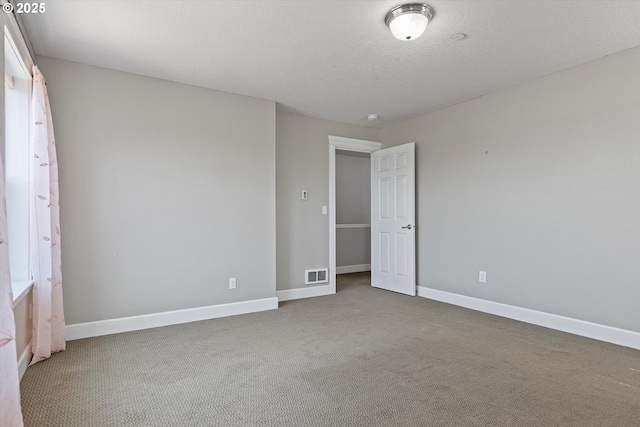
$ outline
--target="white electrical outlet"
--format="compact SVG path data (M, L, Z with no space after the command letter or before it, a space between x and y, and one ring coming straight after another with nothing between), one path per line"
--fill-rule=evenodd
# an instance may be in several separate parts
M229 289L236 289L236 278L230 278L229 281Z
M487 273L484 271L479 271L479 282L484 283L486 283L487 279L486 277Z

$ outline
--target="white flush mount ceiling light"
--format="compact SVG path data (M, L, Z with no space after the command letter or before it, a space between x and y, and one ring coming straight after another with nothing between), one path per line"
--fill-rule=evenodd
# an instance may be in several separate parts
M410 4L406 4L395 7L389 11L385 18L385 23L390 29L392 33L397 39L405 41L415 39L422 35L426 28L429 22L433 17L434 13L433 9L427 4L414 3Z

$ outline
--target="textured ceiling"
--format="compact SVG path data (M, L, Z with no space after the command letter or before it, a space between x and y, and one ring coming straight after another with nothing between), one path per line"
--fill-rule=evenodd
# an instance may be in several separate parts
M409 42L396 40L384 24L385 12L402 1L267 1L49 1L44 15L22 15L36 54L277 101L280 110L348 123L379 127L436 110L608 55L640 44L640 1L593 0L505 1L473 1L429 0L436 14L422 38ZM450 37L459 31L470 35L462 41L454 41ZM375 112L381 117L378 122L367 122L366 115Z

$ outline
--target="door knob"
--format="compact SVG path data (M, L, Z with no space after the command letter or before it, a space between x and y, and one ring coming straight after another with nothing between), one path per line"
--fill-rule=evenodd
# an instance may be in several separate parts
M412 230L410 229L412 229L412 225L409 224L409 225L401 227L401 228L406 229Z

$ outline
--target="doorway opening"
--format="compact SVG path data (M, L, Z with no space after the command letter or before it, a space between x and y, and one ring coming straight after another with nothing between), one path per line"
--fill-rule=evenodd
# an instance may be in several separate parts
M371 153L340 150L336 150L336 250L336 292L340 292L346 285L365 284L365 276L369 277L368 284L370 285L370 274L364 275L362 273L371 271Z
M372 153L381 148L381 143L377 142L333 136L329 136L330 171L329 200L329 212L330 216L329 233L329 271L330 293L336 293L337 274L353 274L358 273L360 277L353 276L344 278L348 283L352 278L360 282L368 277L368 283L371 284L370 277L371 261L365 262L371 258L370 242L371 230L371 186L370 182L371 164L370 158ZM337 166L338 161L353 166L353 170L347 168L341 169L350 171L347 176L340 176L339 183L353 184L352 191L337 192ZM366 177L368 185L362 182L365 178L360 174L352 176L350 172L356 173L367 167L368 164L369 172ZM367 192L346 202L354 191ZM338 241L343 246L341 251L337 250ZM337 212L337 204L341 202L341 210ZM363 254L364 250L368 250L368 254ZM341 256L338 264L338 256Z
M362 287L371 287L371 271L362 271L364 272L359 272L339 274L336 275L336 292L338 293L347 292L352 290L356 290Z

